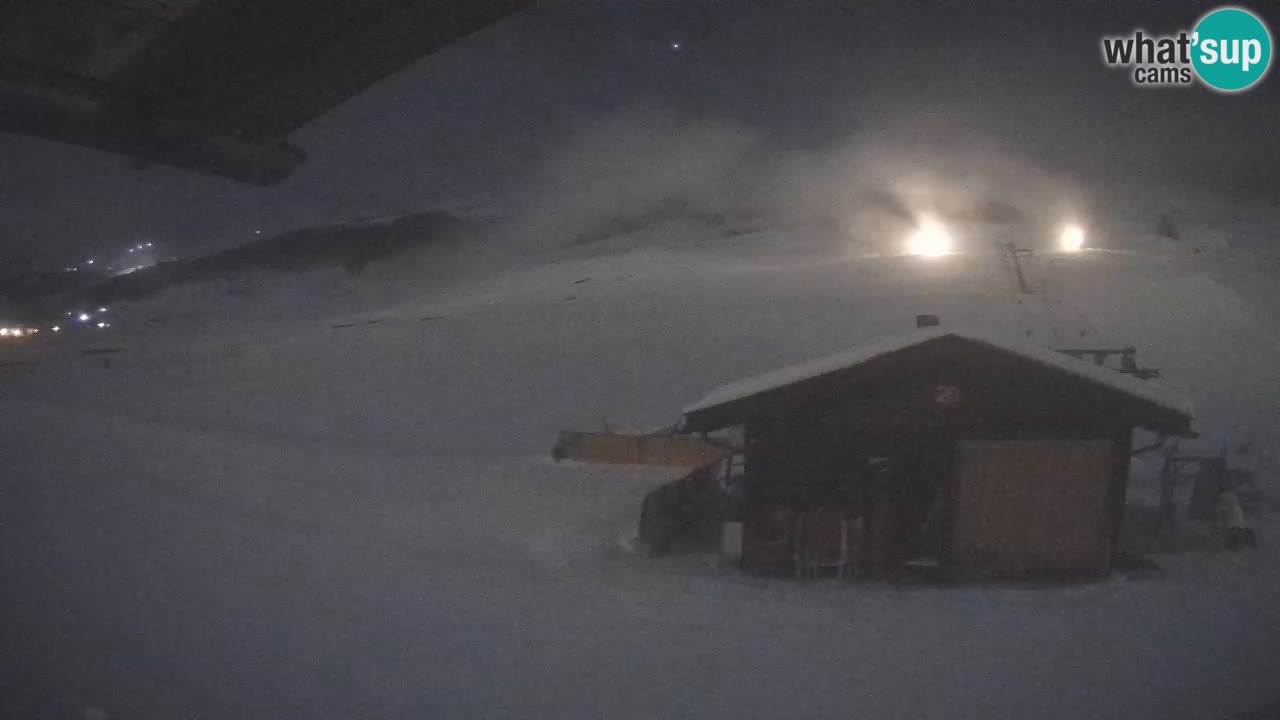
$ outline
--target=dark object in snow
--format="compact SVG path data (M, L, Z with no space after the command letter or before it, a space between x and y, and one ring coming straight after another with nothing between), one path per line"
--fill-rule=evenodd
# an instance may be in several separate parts
M1258 545L1255 531L1251 528L1245 527L1227 528L1226 545L1227 549L1231 551L1237 551L1246 548L1256 549Z
M1268 500L1257 483L1253 472L1243 468L1229 468L1229 483L1236 491L1242 506L1246 512L1255 513L1262 511Z
M1220 454L1204 455L1180 453L1175 444L1166 453L1161 475L1162 508L1158 532L1162 538L1171 534L1175 529L1176 504L1175 499L1177 483L1183 466L1196 465L1195 481L1187 510L1187 520L1210 524L1223 539L1228 550L1236 550L1246 547L1257 547L1256 533L1247 524L1239 492L1238 479L1242 474L1228 467L1225 447Z
M382 322L382 319L369 319L367 320L357 321L346 323L332 324L331 327L337 329L378 324Z
M935 327L940 326L940 320L937 315L929 314L916 314L916 327L919 328Z
M1161 376L1160 370L1152 368L1142 368L1136 364L1135 351L1131 350L1120 355L1120 372L1134 376L1144 380L1157 378Z
M562 299L565 301L569 301L576 300L576 296L574 295L568 295L570 296L566 296Z
M1228 478L1226 460L1223 456L1198 459L1199 465L1195 478L1191 497L1188 504L1187 516L1189 520L1207 523L1213 523L1221 494L1227 486ZM1178 459L1195 462L1196 458L1166 458L1166 463Z
M1192 463L1199 463L1210 456L1180 455L1178 446L1176 442L1166 449L1160 476L1161 496L1160 511L1156 528L1156 534L1161 537L1169 536L1176 528L1175 518L1177 509L1176 496L1176 489L1182 468ZM1216 503L1217 494L1215 490L1213 497Z
M422 322L432 321L442 319L443 319L447 316L437 315L427 315L429 316L424 316L419 319Z
M1239 550L1246 546L1257 548L1256 533L1247 525L1242 507L1234 490L1228 487L1224 489L1220 496L1217 511L1217 524L1224 536L1227 549L1233 551Z
M723 468L729 464L719 459L692 469L687 475L664 484L646 495L642 504L637 538L645 553L651 556L665 553L673 539L695 524L714 515L721 505L722 493L716 479Z
M1129 346L1121 348L1053 348L1058 352L1080 359L1091 359L1096 365L1104 366L1110 357L1115 356L1119 357L1119 372L1145 380L1162 377L1159 369L1139 367L1136 361L1136 349Z
M1163 212L1158 219L1156 230L1156 234L1163 237L1174 240L1180 240L1180 234L1169 215Z
M584 278L574 281L572 284L576 285L585 283L590 281L592 279L588 277L589 278Z

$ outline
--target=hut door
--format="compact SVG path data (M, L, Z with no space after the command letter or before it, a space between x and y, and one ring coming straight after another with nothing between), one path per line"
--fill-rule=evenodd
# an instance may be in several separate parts
M952 531L951 558L960 571L981 575L1020 575L1042 571L1079 571L1105 573L1109 566L1109 490L1112 472L1112 442L1108 440L1012 442L966 442L960 444Z

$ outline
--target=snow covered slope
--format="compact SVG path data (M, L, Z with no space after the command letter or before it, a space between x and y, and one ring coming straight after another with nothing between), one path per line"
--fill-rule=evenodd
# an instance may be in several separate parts
M1233 290L1231 260L1130 248L1038 257L1032 271L1040 294L1021 296L997 254L982 250L935 260L868 254L827 230L783 227L730 230L693 220L668 222L588 244L517 252L503 246L423 251L415 263L371 267L358 280L337 274L268 281L256 300L199 288L118 311L121 331L28 346L36 371L8 372L0 388L5 430L0 572L11 618L0 641L17 651L5 702L23 713L103 705L126 717L883 717L1226 717L1272 700L1280 670L1280 570L1273 558L1278 535L1263 527L1264 552L1241 558L1201 555L1162 557L1166 576L1070 588L895 589L797 586L626 558L612 543L658 478L651 473L551 464L543 459L558 429L665 425L711 387L909 329L917 313L936 313L948 324L1048 344L1134 344L1171 386L1193 399L1209 447L1247 433L1274 452L1280 433L1280 340L1275 317ZM108 365L83 349L118 346Z

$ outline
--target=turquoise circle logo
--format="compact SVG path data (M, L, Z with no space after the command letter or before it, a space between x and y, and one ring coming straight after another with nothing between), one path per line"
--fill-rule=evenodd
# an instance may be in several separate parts
M1201 80L1212 88L1226 92L1242 91L1259 82L1267 72L1271 61L1272 45L1270 33L1262 20L1249 11L1232 7L1214 10L1203 17L1194 29L1192 63Z

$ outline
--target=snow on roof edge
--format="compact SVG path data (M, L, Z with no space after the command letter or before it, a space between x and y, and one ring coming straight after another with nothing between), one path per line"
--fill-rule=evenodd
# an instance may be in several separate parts
M684 414L697 412L862 364L875 358L946 336L953 336L986 345L1109 387L1128 395L1189 417L1193 416L1193 407L1189 399L1169 388L1133 377L1017 338L1001 338L985 334L953 329L931 328L898 335L886 336L839 353L781 368L720 386L712 390L699 400L682 409Z

